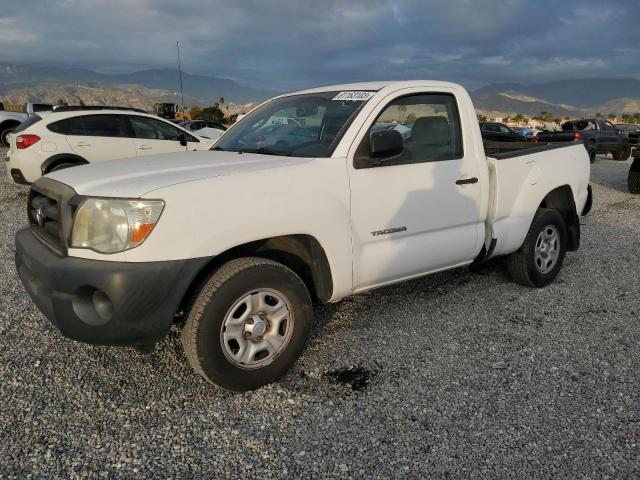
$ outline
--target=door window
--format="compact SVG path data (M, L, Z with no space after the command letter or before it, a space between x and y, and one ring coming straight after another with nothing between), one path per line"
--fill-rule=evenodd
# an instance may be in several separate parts
M124 117L120 115L88 115L70 118L66 135L105 137L129 137L128 126Z
M178 141L178 137L181 133L185 135L188 142L200 142L196 138L169 124L156 119L145 117L130 117L130 121L135 138L142 139L157 140Z
M463 154L462 139L458 109L454 96L449 94L421 94L403 97L392 101L381 113L372 125L369 133L385 129L390 129L399 132L403 141L403 151L399 157L389 162L384 162L380 166L435 161L440 161L461 158ZM357 156L364 154L368 155L370 150L370 137L368 133L363 141L358 150Z

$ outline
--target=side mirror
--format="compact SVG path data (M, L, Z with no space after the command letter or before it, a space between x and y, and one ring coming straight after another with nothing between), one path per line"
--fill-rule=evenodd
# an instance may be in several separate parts
M183 133L179 133L177 138L180 144L180 145L185 147L187 146L187 142L186 135Z
M403 150L403 140L401 134L397 131L393 129L385 129L381 130L370 132L370 156L374 159L384 160L399 156Z

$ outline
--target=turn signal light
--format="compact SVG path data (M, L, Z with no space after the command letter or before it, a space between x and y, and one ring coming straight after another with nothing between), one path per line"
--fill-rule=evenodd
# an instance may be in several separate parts
M142 243L147 237L153 229L155 225L154 223L136 223L131 230L131 242L136 245Z
M36 143L41 139L39 136L31 134L24 134L16 137L16 145L17 149L24 149L28 148Z
M581 133L578 131L574 131L574 135L573 137L574 141L577 141L582 139Z

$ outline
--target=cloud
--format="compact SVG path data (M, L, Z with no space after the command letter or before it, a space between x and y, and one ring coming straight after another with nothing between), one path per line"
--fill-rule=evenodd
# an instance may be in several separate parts
M493 82L526 82L588 76L638 76L640 33L636 26L637 1L631 0L604 3L600 0L573 2L514 0L367 0L311 2L288 0L265 2L260 0L230 1L192 0L184 3L173 0L26 0L6 3L0 11L0 61L80 66L110 73L157 67L174 67L176 62L175 41L180 40L183 66L189 72L231 77L252 85L278 89L291 89L321 84L389 78L430 78L454 80L472 86Z

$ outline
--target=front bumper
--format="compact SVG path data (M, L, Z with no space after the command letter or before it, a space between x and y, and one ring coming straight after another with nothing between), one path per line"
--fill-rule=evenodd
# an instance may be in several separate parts
M25 228L16 234L16 265L20 279L36 305L64 336L79 341L103 345L126 345L142 347L152 345L166 335L186 293L194 278L211 258L155 262L135 263L103 261L59 256L38 240L29 229Z

